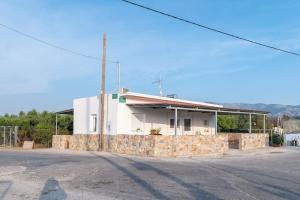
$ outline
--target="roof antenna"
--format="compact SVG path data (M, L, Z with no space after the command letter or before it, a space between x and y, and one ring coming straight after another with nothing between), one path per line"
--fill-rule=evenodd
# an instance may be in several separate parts
M157 81L152 82L152 84L158 84L160 92L159 92L161 97L162 95L163 97L162 84L162 79L160 75L159 79L155 80Z

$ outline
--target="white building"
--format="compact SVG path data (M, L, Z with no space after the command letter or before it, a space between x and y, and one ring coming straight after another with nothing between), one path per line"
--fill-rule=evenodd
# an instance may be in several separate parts
M256 114L265 116L268 112L260 111L235 109L229 108L225 108L221 105L208 103L191 101L164 97L129 92L117 94L105 94L105 112L104 124L105 122L104 134L125 134L146 135L150 134L151 129L161 129L160 133L164 135L211 135L217 133L217 113L229 113L246 114L250 116L250 125L251 123L251 115ZM99 102L99 97L96 96L92 97L76 99L73 102L74 124L74 134L99 134L99 110L98 106ZM248 130L251 134L251 125ZM177 120L177 124L173 123Z

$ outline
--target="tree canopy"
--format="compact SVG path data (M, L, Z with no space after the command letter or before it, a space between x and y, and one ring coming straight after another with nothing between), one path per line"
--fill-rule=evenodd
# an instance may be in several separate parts
M20 110L19 115L7 114L3 115L5 116L0 116L0 126L18 126L19 128L18 136L20 141L29 140L33 140L37 143L47 145L51 144L52 139L52 135L55 134L55 130L56 114L52 112L45 111L39 112L34 109L26 113ZM58 115L58 130L59 134L72 134L73 130L73 117L68 115Z

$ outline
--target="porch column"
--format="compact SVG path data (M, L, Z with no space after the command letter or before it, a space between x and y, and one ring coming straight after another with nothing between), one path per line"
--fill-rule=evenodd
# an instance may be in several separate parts
M265 135L266 131L266 115L264 113L263 118L263 132Z
M6 145L6 132L5 134L6 128L5 130L6 127L4 125L3 139L4 137L4 148Z
M12 146L12 140L11 142L12 138L12 127L10 127L9 136L10 143L9 141L10 145L11 148Z
M251 135L252 131L252 115L250 112L249 117L249 132Z
M58 116L56 112L56 116L55 127L55 133L57 136L58 132Z
M218 132L218 113L216 110L215 115L215 134L219 133Z
M177 134L177 111L178 111L176 107L175 110L174 109L175 112L174 123L175 137Z

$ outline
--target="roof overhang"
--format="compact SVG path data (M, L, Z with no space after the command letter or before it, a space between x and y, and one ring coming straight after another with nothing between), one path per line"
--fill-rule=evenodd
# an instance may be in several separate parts
M65 109L67 110L64 110L60 111L54 113L59 114L73 115L74 113L74 109Z
M265 115L270 113L265 111L259 110L240 109L234 108L228 108L222 107L224 108L205 107L197 107L185 106L181 106L169 104L128 104L128 106L138 108L145 108L162 109L166 109L173 110L177 109L178 110L182 110L198 112L210 112L215 113L215 112L219 113L230 114L248 114Z
M186 100L157 96L137 93L128 92L121 95L130 100L133 102L131 103L127 103L128 105L133 104L153 104L172 105L180 106L193 107L202 107L217 108L221 108L224 106L223 105L201 102Z

